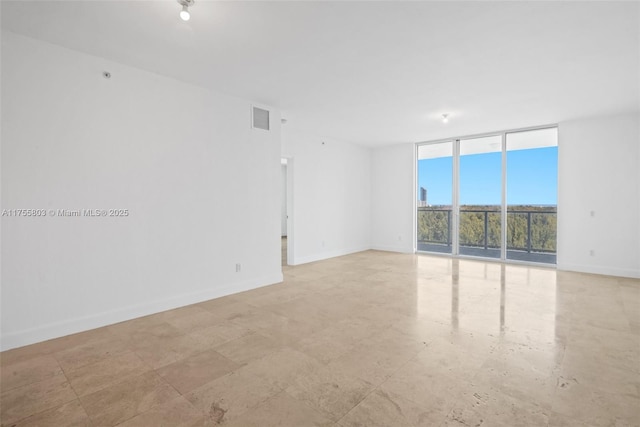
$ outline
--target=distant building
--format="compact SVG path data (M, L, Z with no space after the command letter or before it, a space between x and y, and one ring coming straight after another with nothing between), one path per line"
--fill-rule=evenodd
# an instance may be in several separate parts
M426 207L427 205L427 189L423 187L420 187L420 194L418 206L421 207Z

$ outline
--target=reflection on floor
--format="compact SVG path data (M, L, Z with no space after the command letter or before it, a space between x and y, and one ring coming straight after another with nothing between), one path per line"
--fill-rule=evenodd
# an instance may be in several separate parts
M3 425L198 426L221 424L232 426L472 426L640 426L640 281L514 265L426 256L369 251L285 269L284 283L226 297L47 342L2 353L1 421Z

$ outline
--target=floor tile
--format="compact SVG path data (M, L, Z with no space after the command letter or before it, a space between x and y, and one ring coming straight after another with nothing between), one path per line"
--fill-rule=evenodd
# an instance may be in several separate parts
M297 399L304 402L309 406L319 411L332 420L337 421L364 399L373 388L373 385L361 379L337 372L329 367L323 367L322 369L314 370L306 374L298 376L293 380L293 384L286 389L287 393Z
M67 371L66 375L78 396L83 396L120 382L125 381L130 378L141 374L152 369L147 365L133 352L128 352L121 355L111 357L102 361L89 365L85 365L78 368Z
M322 364L309 356L299 351L289 348L283 348L268 354L264 357L250 362L239 370L245 372L249 372L257 377L262 378L272 383L278 387L284 389L293 383L297 377L306 375L311 372L322 368Z
M99 328L46 341L36 344L14 349L7 351L1 353L0 360L0 365L10 364L32 358L50 354L59 351L78 346L93 341L113 337L112 333L106 328Z
M188 335L205 346L210 347L215 347L238 338L240 338L255 332L248 328L237 324L232 321L226 321L221 323L206 327L189 333Z
M206 310L213 315L217 322L220 323L226 321L235 319L246 315L252 311L254 307L241 301L232 300L225 304L221 304L216 300L212 300L209 302L204 302L197 305Z
M91 427L90 420L84 409L78 400L75 400L55 408L41 412L37 414L10 425L13 427L43 427L47 426L64 427Z
M489 387L472 385L459 399L445 419L444 426L459 426L482 425L513 427L546 426L548 422L548 411L534 404L513 398Z
M115 336L99 340L93 340L83 344L53 353L54 356L64 370L70 370L105 360L117 355L127 352L129 348L126 341Z
M640 280L561 271L555 269L376 251L367 251L302 265L283 267L284 282L0 353L1 425L84 426L92 416L93 425L157 426L272 425L398 426L445 425L624 427L640 424Z
M43 356L31 358L24 361L5 365L0 369L0 383L3 391L10 390L14 388L40 381L59 375L63 374L62 370L56 359L48 354Z
M551 412L549 416L549 427L594 427L594 425L584 421L571 417L560 414L553 412Z
M114 426L154 407L170 401L178 397L179 393L158 375L152 371L108 387L80 398L82 404L91 419L93 424L101 426Z
M193 337L185 335L179 335L166 338L154 338L146 341L135 347L135 354L146 364L155 369L157 369L183 359L189 356L207 349L207 346Z
M283 347L273 340L256 333L250 334L215 347L216 351L237 363L243 364L263 357Z
M410 360L415 357L420 350L424 348L424 344L413 341L408 341L401 339L396 340L390 338L386 340L367 342L361 342L351 350L327 365L329 369L362 379L375 386L379 385L386 380L395 372Z
M561 377L552 407L552 411L564 416L600 427L615 425L615 426L635 426L640 425L640 398L636 395L629 395L607 392L594 387L580 384L575 378L567 378Z
M58 375L45 380L9 390L3 390L0 396L2 410L0 414L0 423L3 425L11 425L15 422L47 410L78 399L71 386L63 375Z
M198 409L205 419L205 426L216 425L223 421L230 422L249 410L257 406L269 398L283 391L271 382L240 369L199 387L186 395L187 400Z
M517 343L501 343L494 348L488 358L473 378L474 383L486 385L512 397L538 405L548 410L553 402L562 360L564 356L564 347L542 345L536 346Z
M185 333L188 333L207 328L220 322L220 318L209 311L203 310L203 311L193 315L183 316L173 319L167 321L167 323L175 327Z
M414 402L429 411L433 417L445 417L463 392L469 386L468 382L450 377L444 372L425 367L415 361L410 361L393 374L390 378L379 386L380 390Z
M248 411L233 422L227 425L239 427L298 427L330 427L335 423L318 412L290 396L286 392L282 392L270 399L255 409Z
M244 316L234 319L233 323L243 326L257 332L261 335L269 338L276 343L280 345L291 345L303 338L313 333L323 326L316 325L311 321L301 321L292 319L282 315L263 310L256 309Z
M607 350L596 348L588 349L568 347L558 374L564 378L572 378L582 385L594 387L613 394L626 394L637 395L637 390L640 385L640 346L636 352L617 352L614 357Z
M370 394L338 422L343 427L377 427L400 426L436 426L443 422L446 415L426 408L392 393L378 389Z
M126 341L133 348L142 348L156 343L159 341L183 336L186 334L176 327L168 323L161 318L144 317L146 318L137 319L112 326L113 333Z
M201 412L188 402L185 398L181 396L167 403L157 406L118 425L118 427L202 427L204 422Z
M208 350L192 355L174 363L165 366L157 370L158 374L162 377L182 394L184 394L196 388L228 373L241 366L240 365L228 359L214 350Z

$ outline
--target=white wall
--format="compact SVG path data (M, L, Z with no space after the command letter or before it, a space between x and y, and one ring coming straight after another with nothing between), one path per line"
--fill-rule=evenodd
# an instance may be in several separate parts
M289 249L293 251L293 259L288 260L295 265L369 249L371 245L370 237L371 223L371 149L345 142L293 130L286 124L282 130L283 139L282 157L292 158L288 165L288 174L292 175L293 195L291 203L293 210L289 219L293 230L289 237Z
M280 120L278 111L272 111L272 132L250 129L250 103L112 62L3 31L2 38L2 209L129 209L130 215L122 218L58 217L31 218L2 217L2 350L280 281ZM102 78L103 69L112 72L111 79ZM235 263L242 263L242 271L236 274Z
M559 202L558 235L558 269L634 277L640 277L640 119L637 113L610 117L604 117L564 122L559 125ZM590 250L594 250L594 255L590 256Z
M414 229L415 225L414 214L414 178L415 144L403 144L373 149L372 157L372 247L375 249L410 253L414 251Z

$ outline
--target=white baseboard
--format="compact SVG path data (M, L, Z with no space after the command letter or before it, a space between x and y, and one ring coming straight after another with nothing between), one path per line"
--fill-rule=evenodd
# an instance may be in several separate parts
M370 249L376 250L392 252L406 253L413 254L414 252L413 248L409 248L402 246L397 246L377 245L373 245Z
M282 282L283 278L282 272L270 276L227 285L203 291L179 295L174 297L126 307L110 311L54 323L14 333L3 335L0 341L0 351L3 351L36 343L117 323L213 299L269 285Z
M366 251L372 248L369 246L363 246L361 247L345 249L341 249L319 253L302 257L295 257L293 265L299 265L308 263L332 258L346 255L359 252Z
M613 276L633 278L640 278L640 271L631 269L623 269L606 267L594 265L584 265L559 263L557 266L557 270L570 271Z

